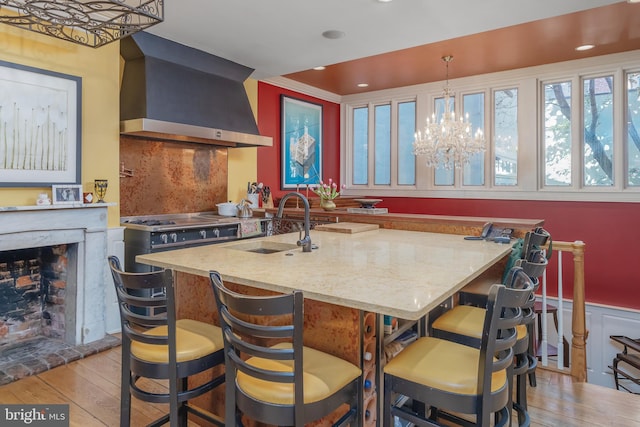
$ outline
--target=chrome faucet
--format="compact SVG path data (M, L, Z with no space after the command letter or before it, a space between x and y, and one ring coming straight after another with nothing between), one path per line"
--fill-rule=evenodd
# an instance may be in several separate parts
M282 215L285 204L287 199L293 196L300 198L303 202L305 211L304 216L304 232L305 234L303 239L297 241L297 245L303 247L303 252L312 252L312 244L310 236L310 206L307 198L303 195L297 192L290 192L283 196L279 203L278 210L276 216L277 219L282 219Z

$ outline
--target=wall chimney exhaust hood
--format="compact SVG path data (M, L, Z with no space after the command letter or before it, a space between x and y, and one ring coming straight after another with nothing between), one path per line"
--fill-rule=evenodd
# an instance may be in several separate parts
M120 96L120 134L149 139L207 144L231 147L258 146L272 146L272 138L260 135L243 83L253 70L230 61L145 32L139 32L121 40L120 50L124 63L124 68Z

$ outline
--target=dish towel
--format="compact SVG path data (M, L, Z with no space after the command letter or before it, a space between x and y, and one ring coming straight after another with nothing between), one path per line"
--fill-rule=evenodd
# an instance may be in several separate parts
M238 238L244 238L257 236L262 235L260 220L241 220L238 229Z

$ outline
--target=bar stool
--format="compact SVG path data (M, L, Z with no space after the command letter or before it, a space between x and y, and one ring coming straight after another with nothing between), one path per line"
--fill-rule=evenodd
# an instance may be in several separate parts
M122 271L119 259L109 255L108 260L118 299L122 331L122 353L120 427L130 426L131 396L147 402L169 404L169 413L153 422L150 426L159 426L170 422L171 427L187 425L187 415L191 413L218 426L225 426L224 421L215 415L188 404L189 400L206 393L223 383L225 378L224 374L215 376L213 368L224 366L224 346L220 327L189 319L176 320L172 271L162 270L144 273L129 273ZM157 393L157 387L145 387L150 383L148 379L168 380L169 392ZM189 378L197 374L206 373L211 377L189 384ZM151 296L154 289L165 289L164 293Z
M524 288L508 288L501 284L493 285L487 297L486 314L482 322L480 347L473 347L448 340L431 336L423 337L410 344L384 367L384 427L391 427L394 415L418 425L441 425L436 423L440 419L464 426L489 426L493 415L495 426L508 426L511 419L511 371L513 367L513 347L517 340L516 326L522 322L522 307L530 300L533 290L531 281L525 276L517 283ZM423 409L415 410L392 403L392 393L398 393L424 405ZM464 420L458 414L475 414L475 422Z
M363 384L362 370L348 361L303 345L303 294L298 291L288 294L269 296L252 296L236 293L224 286L220 273L211 270L210 279L214 290L225 347L226 377L225 417L229 426L240 425L242 416L267 424L302 427L306 424L331 414L346 403L349 409L332 425L359 425L360 413L358 402L362 401L362 391L359 384Z
M536 295L532 292L529 299L522 307L522 322L516 326L517 338L513 348L515 362L511 374L516 381L516 400L513 406L518 414L518 421L520 426L529 425L530 421L527 411L526 388L526 376L535 370L538 361L530 354L530 336L529 331L535 316L533 309ZM450 340L477 348L481 345L483 330L482 326L488 313L486 307L464 306L456 306L439 317L433 322L431 334L435 337ZM521 288L524 281L529 281L535 293L536 285L526 272L531 270L527 261L519 260L518 265L511 268L505 279L504 285L508 288ZM522 265L528 267L526 271Z

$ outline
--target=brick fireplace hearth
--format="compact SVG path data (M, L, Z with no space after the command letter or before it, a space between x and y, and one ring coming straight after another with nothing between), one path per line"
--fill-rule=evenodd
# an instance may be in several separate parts
M0 353L0 386L29 376L38 374L48 370L120 345L121 341L117 336L107 335L105 337L87 344L75 346L58 339L54 339L43 337L29 339L6 347Z

